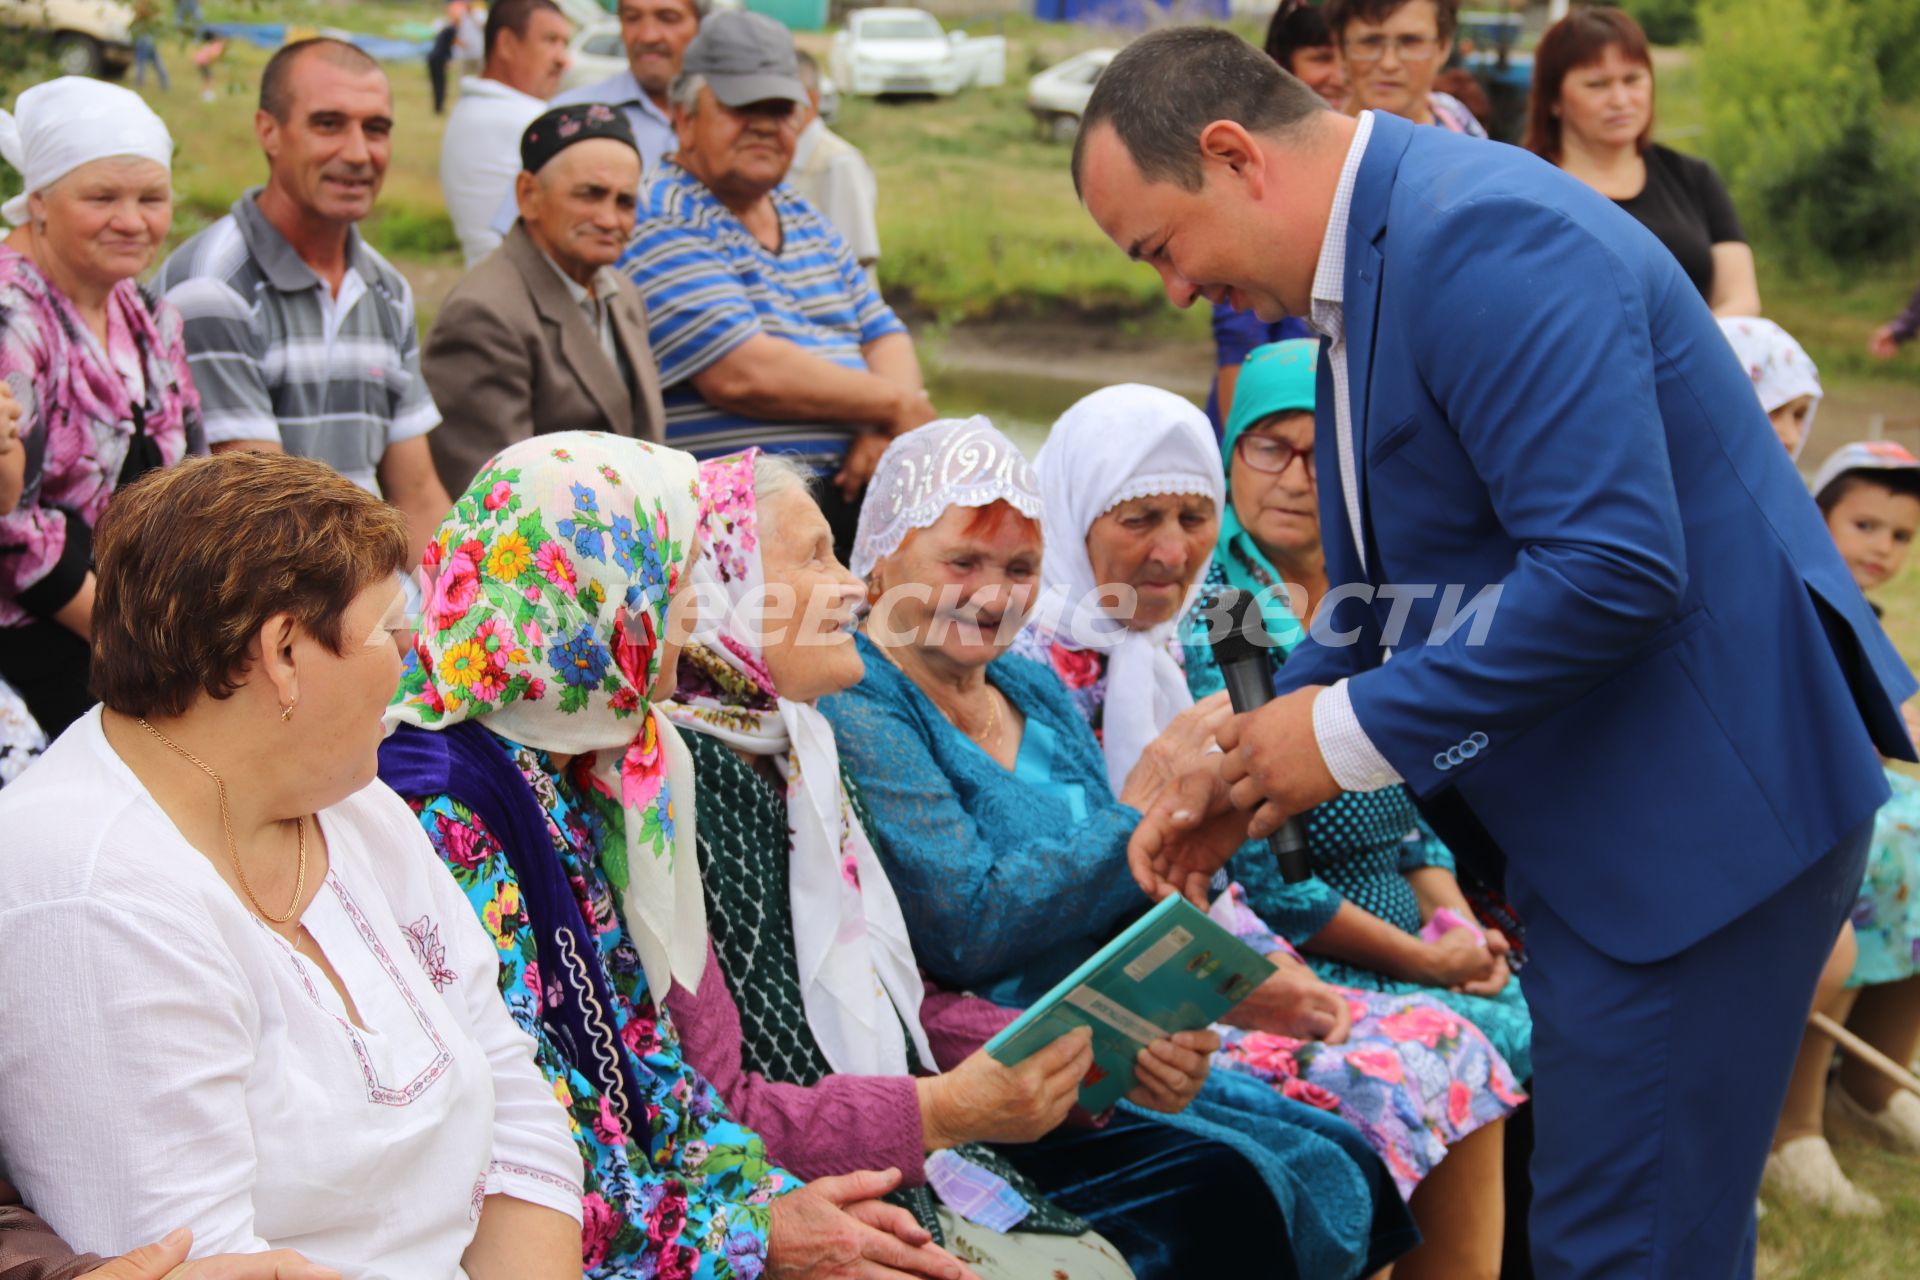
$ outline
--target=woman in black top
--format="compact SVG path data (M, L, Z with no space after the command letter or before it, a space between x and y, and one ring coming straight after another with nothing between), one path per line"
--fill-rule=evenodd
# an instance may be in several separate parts
M1651 142L1653 77L1648 41L1634 19L1616 8L1576 8L1544 33L1536 50L1525 146L1615 201L1666 244L1717 316L1758 315L1760 303L1754 260L1725 187L1709 163Z

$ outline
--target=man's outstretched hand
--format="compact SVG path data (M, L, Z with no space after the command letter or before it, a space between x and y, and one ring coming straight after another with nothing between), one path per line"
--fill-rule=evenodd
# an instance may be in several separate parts
M1223 752L1222 777L1229 784L1231 803L1252 816L1246 838L1258 839L1274 833L1289 819L1337 796L1342 792L1323 759L1313 727L1313 702L1324 690L1319 686L1305 686L1277 698L1255 711L1232 718L1215 736Z
M1248 814L1234 810L1220 767L1224 757L1214 753L1171 782L1158 794L1128 843L1129 869L1145 893L1155 901L1180 892L1204 910L1211 876L1228 861L1247 838Z

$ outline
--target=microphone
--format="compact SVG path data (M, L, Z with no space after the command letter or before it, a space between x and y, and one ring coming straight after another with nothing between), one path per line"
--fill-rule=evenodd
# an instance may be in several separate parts
M1223 675L1233 709L1238 715L1255 711L1272 699L1271 662L1272 645L1255 594L1224 586L1215 591L1203 606L1209 625L1211 652ZM1311 878L1305 833L1296 816L1267 837L1267 844L1277 861L1284 881L1291 885Z

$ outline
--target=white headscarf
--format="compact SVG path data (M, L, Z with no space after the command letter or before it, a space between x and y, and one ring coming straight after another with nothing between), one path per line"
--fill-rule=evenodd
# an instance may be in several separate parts
M933 525L950 507L981 508L1003 500L1032 520L1040 519L1041 502L1034 470L1019 449L983 416L939 420L905 434L889 444L869 482L860 513L850 567L855 576L866 578L876 563L899 548L909 532Z
M1095 521L1122 502L1154 495L1202 495L1212 499L1217 517L1224 508L1225 485L1218 446L1206 416L1190 402L1170 392L1136 383L1105 388L1079 400L1056 422L1037 458L1043 506L1045 600L1039 613L1053 626L1053 641L1068 648L1101 651L1109 656L1103 738L1109 781L1116 795L1148 744L1192 701L1183 671L1167 650L1179 620L1204 584L1207 565L1200 566L1175 619L1145 631L1130 630L1101 610L1086 538Z
M135 92L86 77L67 76L30 87L19 95L14 113L0 112L0 156L24 177L24 190L0 207L0 212L11 225L23 225L28 219L28 195L48 187L81 166L99 159L124 156L152 159L170 172L173 144L165 124Z
M833 1070L845 1074L903 1076L910 1074L902 1025L929 1071L936 1063L919 1018L924 988L896 896L843 787L834 728L813 705L779 697L764 662L761 641L766 594L761 540L780 531L761 528L754 478L755 450L702 464L701 526L706 552L693 573L700 605L690 644L682 655L679 694L661 709L677 725L716 737L739 751L770 758L786 783L789 889L799 981L809 1028Z
M1764 411L1770 413L1805 394L1814 400L1793 456L1797 460L1812 432L1814 413L1823 394L1816 366L1800 344L1774 321L1757 317L1722 317L1718 322L1751 380Z

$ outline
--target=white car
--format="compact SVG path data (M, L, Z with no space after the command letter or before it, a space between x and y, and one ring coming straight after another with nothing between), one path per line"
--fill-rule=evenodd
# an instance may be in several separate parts
M1035 75L1030 82L1027 100L1028 109L1042 130L1058 141L1069 141L1075 136L1096 82L1119 51L1111 49L1097 49L1078 54Z
M133 60L131 29L135 16L132 6L115 0L0 0L0 32L22 29L37 33L49 43L52 56L62 74L118 79L125 75ZM0 39L14 39L12 35L0 35Z
M617 22L603 21L580 27L570 43L570 65L563 75L560 88L564 90L600 82L618 75L629 65ZM823 73L821 80L821 116L830 125L836 118L841 97L831 77ZM729 0L716 0L713 9L729 7ZM739 0L731 0L732 7L738 7Z
M962 31L946 33L935 18L923 11L909 8L881 7L855 10L848 16L848 25L833 38L830 56L831 73L844 92L855 95L910 94L951 95L966 87L990 87L1005 84L1006 46L1003 36L971 37Z

